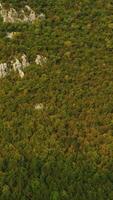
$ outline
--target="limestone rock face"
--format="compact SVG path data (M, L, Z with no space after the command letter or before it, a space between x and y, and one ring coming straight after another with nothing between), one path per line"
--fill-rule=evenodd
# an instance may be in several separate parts
M40 103L35 105L35 110L43 110L44 108L44 107L43 103Z
M46 59L47 61L46 57L40 56L42 55L37 55L35 61L35 62L37 65L41 65L42 66L45 62L46 64Z
M16 73L17 70L21 78L25 77L24 76L24 72L21 70L23 69L28 66L29 66L29 62L27 60L27 56L24 54L23 54L20 59L20 60L16 58L14 59L16 60L11 62L13 67L13 69Z
M22 79L24 76L24 72L23 71L19 69L18 71L19 73L19 75Z
M22 68L23 67L24 68L30 65L30 64L27 59L27 57L24 53L21 57Z
M0 14L3 18L3 22L7 22L14 23L16 20L17 22L18 16L18 15L17 11L13 8L11 8L8 10L4 8L3 7L1 3L0 6Z
M16 57L14 62L12 61L13 70L16 72L16 71L21 70L22 66L21 62L20 62Z
M18 12L13 8L12 7L8 9L4 8L4 7L1 3L0 5L0 15L2 16L3 20L4 23L8 23L23 22L32 22L38 19L42 20L45 19L45 15L42 13L38 15L39 14L36 14L34 10L27 5L22 9Z
M1 78L5 77L8 73L9 72L11 71L18 72L19 75L22 79L24 76L24 72L23 70L30 65L30 64L26 55L24 54L22 54L21 57L17 58L16 56L10 63L10 64L5 63L1 63L0 66L0 78ZM42 66L46 63L47 59L47 58L41 55L37 55L35 61L34 61L37 65L41 65ZM10 70L8 69L8 65L10 65Z
M32 21L36 20L36 16L37 17L34 11L27 5L25 7L29 13L28 18L28 20L32 22Z
M6 22L9 22L14 23L16 19L17 21L18 17L18 14L14 8L10 8L10 9L7 14L7 16L6 20L7 18Z
M13 39L14 35L14 32L10 32L12 33L7 33L7 38L12 39Z
M42 20L46 19L45 18L45 14L44 13L40 13L42 14L38 15L38 18Z
M13 39L22 33L20 32L7 32L7 33L6 37L10 39Z
M0 78L4 78L7 74L7 63L1 63L0 66Z

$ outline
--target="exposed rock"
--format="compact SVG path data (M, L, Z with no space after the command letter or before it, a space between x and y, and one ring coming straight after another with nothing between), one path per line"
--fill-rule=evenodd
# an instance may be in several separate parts
M45 19L45 15L42 13L38 15L39 14L36 14L34 10L27 5L22 9L18 12L13 8L12 7L8 9L4 8L4 7L1 3L0 6L0 15L2 16L3 20L3 22L11 23L20 22L32 22L38 19L42 19L41 20Z
M11 62L13 67L13 69L15 72L19 70L21 70L22 66L21 62L16 58L15 59L14 63L13 61Z
M24 76L24 72L23 71L19 69L18 71L19 73L19 75L22 79Z
M15 38L13 37L19 32L11 32L9 33L8 31L7 36L7 38L11 39Z
M29 66L29 61L28 63L27 56L24 54L23 54L20 59L20 60L16 58L15 57L15 61L11 61L14 71L16 71L26 67Z
M34 11L27 5L25 7L29 12L28 20L32 22L32 21L36 20L36 15Z
M16 57L14 62L12 61L13 70L16 72L17 71L18 71L21 78L25 77L24 76L24 72L21 70L23 69L28 66L29 66L29 62L27 61L27 57L24 53L21 57L21 61L18 59Z
M35 110L43 110L44 106L42 103L37 104L35 106Z
M29 11L33 10L31 9L30 6L26 5L25 8Z
M27 57L24 53L21 57L22 63L21 61L22 65L23 69L24 68L30 65L30 64L27 59Z
M40 55L37 55L35 61L36 64L39 65L43 65L45 62L46 64L47 58Z
M11 71L18 72L20 77L23 78L24 76L24 71L23 73L24 68L28 67L30 64L28 60L26 55L25 54L21 54L23 55L19 58L15 57L15 59L10 62L10 64L5 63L1 63L0 66L0 78L5 77L8 73L9 72ZM37 55L35 61L36 64L39 65L43 66L43 64L45 64L47 60L47 58L41 55ZM8 64L10 68L9 70L8 68Z
M46 19L45 18L45 14L44 13L40 13L42 14L38 15L38 18L42 20Z
M0 66L0 78L2 78L6 76L7 74L7 63L1 63Z
M20 22L22 18L23 23L24 22L28 22L28 18L25 14L24 10L21 10L20 15Z
M8 10L7 18L7 22L15 23L13 22L17 21L18 17L18 14L14 8L10 8L9 12Z
M1 3L0 4L0 14L3 18L3 21L6 22L7 20L7 13L8 15L7 10L4 9Z
M12 39L13 39L14 33L12 31L11 33L7 33L7 38Z
M8 10L3 7L1 3L0 5L0 14L3 18L3 21L6 22L14 23L18 18L18 16L17 11L13 8L11 8Z
M32 11L29 16L29 21L31 21L31 22L36 20L36 16L34 11Z

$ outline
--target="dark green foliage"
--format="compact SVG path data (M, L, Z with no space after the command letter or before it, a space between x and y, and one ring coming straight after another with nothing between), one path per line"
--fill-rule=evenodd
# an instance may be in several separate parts
M37 12L44 12L47 18L41 22L36 22L31 24L23 23L12 24L8 23L4 24L0 17L0 62L9 61L15 56L25 53L32 64L25 70L25 77L21 80L16 73L13 72L3 79L0 79L0 200L113 200L113 4L111 0L106 1L102 0L55 0L29 0L25 1L13 0L2 0L6 7L12 4L17 10L28 4ZM34 59L38 53L47 57L47 63L43 67L33 64ZM12 41L6 37L7 32L13 32L20 32ZM45 109L38 111L33 107L38 103L43 103Z

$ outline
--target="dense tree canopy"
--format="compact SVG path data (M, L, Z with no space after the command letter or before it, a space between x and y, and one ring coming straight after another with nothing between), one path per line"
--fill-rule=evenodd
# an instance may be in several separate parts
M16 73L12 72L2 79L0 79L0 199L3 200L98 200L113 200L113 2L110 0L75 0L26 0L1 0L5 7L11 6L18 10L28 3L37 13L45 13L46 17L44 21L36 21L33 23L4 23L2 17L0 19L0 63L7 61L8 63L15 56L25 53L28 57L31 65L24 69L25 76L22 80ZM47 62L44 66L36 65L32 62L38 53L47 57ZM18 32L13 39L6 38L8 32ZM35 105L42 103L44 107L42 110L36 110Z

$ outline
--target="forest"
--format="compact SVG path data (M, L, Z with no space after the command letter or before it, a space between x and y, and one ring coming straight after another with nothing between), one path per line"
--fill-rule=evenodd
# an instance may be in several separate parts
M0 77L0 200L113 200L113 1L111 0L20 0L0 0L0 37L0 70L5 75ZM26 56L29 65L22 68L23 77L18 75L20 68L13 70L12 61L17 58L19 62L22 55ZM38 59L45 58L45 62L38 61L34 62L38 54ZM11 19L7 21L8 11ZM7 69L2 68L7 65ZM13 17L14 13L17 18Z

